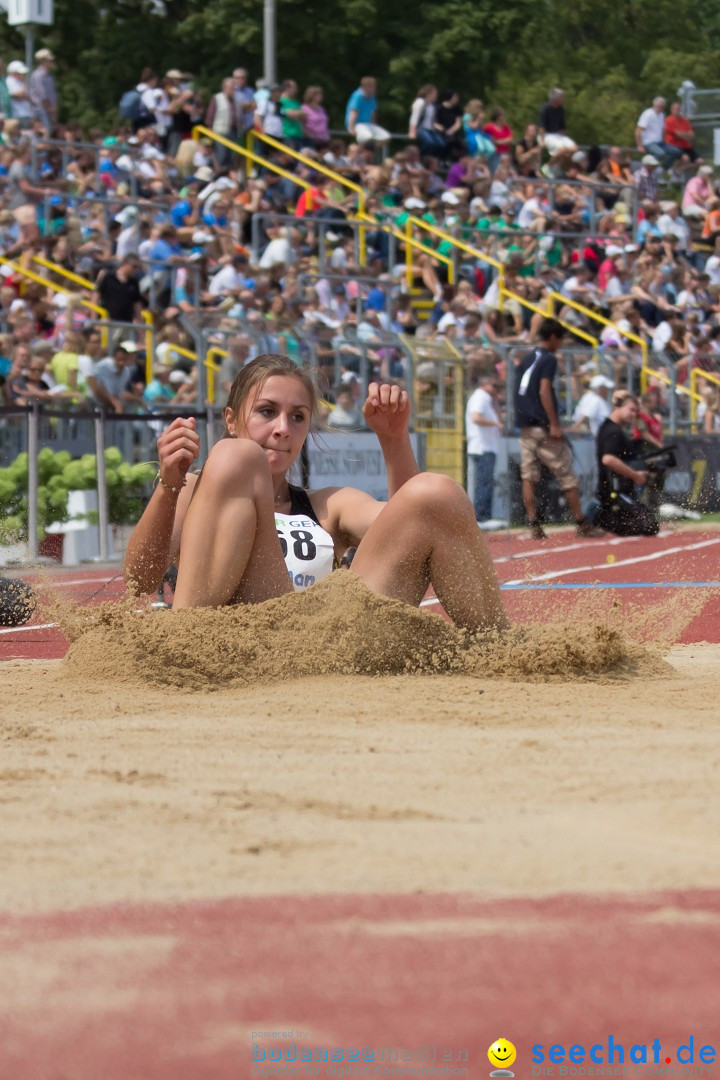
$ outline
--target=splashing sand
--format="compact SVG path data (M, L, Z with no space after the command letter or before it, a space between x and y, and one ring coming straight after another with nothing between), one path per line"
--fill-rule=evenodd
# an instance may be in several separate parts
M71 645L64 665L65 678L77 681L123 682L141 686L163 685L182 690L204 691L311 676L338 675L459 674L486 677L538 679L629 676L636 672L663 674L666 666L656 653L626 635L613 612L601 620L520 627L505 634L465 632L437 616L372 593L356 575L345 573L332 575L309 590L251 606L138 613L130 602L57 612Z

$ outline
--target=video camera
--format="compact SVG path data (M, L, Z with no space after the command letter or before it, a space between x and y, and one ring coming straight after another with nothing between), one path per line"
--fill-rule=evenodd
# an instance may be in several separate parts
M677 458L675 452L677 448L677 444L671 444L658 448L654 447L638 454L638 458L642 461L647 471L656 474L662 474L667 470L676 467L677 463Z

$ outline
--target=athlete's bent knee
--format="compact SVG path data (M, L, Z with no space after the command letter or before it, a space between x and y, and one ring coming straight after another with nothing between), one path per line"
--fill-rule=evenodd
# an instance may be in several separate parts
M203 471L203 478L206 482L217 483L224 486L239 483L244 484L258 476L270 478L270 467L262 448L249 439L222 439L213 447Z
M424 472L417 475L407 481L401 490L415 504L425 509L432 507L440 509L445 512L457 508L464 508L471 505L467 496L463 489L456 481L444 474Z

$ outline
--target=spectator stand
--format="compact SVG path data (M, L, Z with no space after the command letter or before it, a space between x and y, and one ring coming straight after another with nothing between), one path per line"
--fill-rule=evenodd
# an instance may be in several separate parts
M354 244L354 258L356 267L362 265L360 257L361 244L360 235L369 231L368 225L372 223L372 228L386 233L388 237L388 263L393 266L398 262L397 253L398 241L406 242L405 234L398 229L386 223L376 222L370 216L344 218L341 224L343 230L352 229ZM273 211L256 211L252 216L250 224L251 237L250 242L251 261L255 266L260 265L263 243L262 237L267 227L280 224L288 227L303 229L307 227L305 219L299 218L292 214L284 214ZM312 225L318 236L318 266L321 272L327 270L328 256L328 249L331 245L328 236L338 229L338 222L319 217L312 219ZM434 251L411 238L411 244L414 249L435 255Z
M30 163L32 174L36 181L40 178L42 165L48 163L47 154L42 152L49 150L60 151L62 174L66 174L68 166L74 158L83 153L90 153L94 155L95 161L95 171L97 171L100 155L104 147L94 142L74 141L42 137L39 141L32 143Z
M275 173L305 190L309 190L312 186L309 182L274 162L260 155L236 142L232 141L202 125L194 125L192 134L195 140L205 138L218 143L244 159L248 170L251 163ZM283 147L284 153L289 153L288 149Z
M643 367L647 366L648 347L644 340L630 331L626 331L620 328L613 322L592 309L552 289L547 295L547 304L544 314L551 317L556 317L556 304L561 312L564 307L569 307L580 314L587 320L596 322L604 326L614 328L626 339L639 346L643 360ZM592 337L580 328L570 323L564 322L560 319L563 325L573 333L595 345L599 344L598 340Z
M104 226L106 233L110 220L121 210L132 207L138 210L140 214L153 214L153 223L162 223L168 220L170 206L167 202L137 198L129 198L91 194L76 195L59 192L45 195L41 204L43 216L43 236L48 237L54 236L53 229L54 212L60 207L64 210L81 210L85 204L97 206L102 210Z
M417 231L435 236L459 250L464 250L485 261L492 261L485 253L469 247L444 230L440 230L425 221L411 215L406 220L404 234L398 234L406 246L406 264L408 277L414 279L412 253L407 248L418 250L449 266L453 262L452 258L437 251L429 242L422 248L413 233ZM340 186L358 195L357 217L376 228L387 230L387 226L365 212L365 192L361 187L335 171L296 150L291 149L264 133L250 132L256 137L302 164L309 170L321 173L331 179ZM233 143L207 128L196 126L193 130L195 138L203 136L217 141L244 156L246 160L255 160L279 174L298 179L294 174L287 173L274 163L257 157L252 151L247 151L237 143ZM360 228L359 238L359 259L361 267L365 265L367 255L364 229ZM421 296L419 292L415 294L416 301ZM302 181L303 188L311 186Z
M504 274L499 283L499 291L500 311L507 307L507 300L513 302L535 314L545 317L553 315L567 332L594 347L598 346L599 340L580 327L566 321L561 317L554 315L551 309L551 302L548 297L548 305L544 308L506 287ZM557 296L561 294L550 294Z
M101 318L96 324L101 329L103 345L107 350L112 347L113 341L107 330L112 327L137 329L136 324L129 324L108 320L108 312L103 308L80 296L80 304L96 312ZM89 279L40 256L33 256L32 260L55 274L76 284L87 290L94 291L95 284ZM152 377L152 358L154 351L154 324L152 312L144 309L140 314L145 324L144 339L146 354L146 375L148 382ZM17 271L25 276L42 283L55 292L59 292L72 296L79 296L76 292L20 267ZM0 258L0 264L4 262L13 265L10 261Z
M260 140L264 144L281 153L292 158L313 171L327 177L351 192L357 195L359 214L365 213L366 197L366 192L360 185L343 176L323 163L297 151L264 132L250 129L248 133L248 149L252 151L256 140Z
M38 274L3 256L0 256L0 265L7 266L15 275L44 286L55 294L61 293L70 296L78 296L78 294L67 288L58 284L43 276ZM105 309L84 297L79 296L79 303L84 307L96 313L103 320L107 319L108 313ZM107 347L107 335L104 330L103 345Z
M556 210L556 199L558 190L565 188L590 195L589 214L589 221L586 229L580 233L573 233L564 230L542 229L542 235L564 239L574 235L589 238L598 235L601 219L612 210L608 207L598 207L596 197L603 192L614 193L617 197L615 201L621 200L626 203L631 222L636 222L638 218L639 202L636 188L628 183L615 183L588 179L580 180L561 178L553 178L542 176L529 178L508 176L504 182L509 188L537 188L548 191L551 197L550 204L551 211Z

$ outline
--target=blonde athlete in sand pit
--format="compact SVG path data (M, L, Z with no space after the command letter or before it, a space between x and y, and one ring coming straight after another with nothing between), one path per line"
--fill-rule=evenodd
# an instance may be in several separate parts
M455 624L471 629L504 628L506 621L491 560L465 491L447 476L420 472L407 434L410 407L407 393L396 386L371 384L363 410L368 426L377 434L387 468L389 501L385 504L352 487L326 488L309 493L288 483L287 476L318 416L318 398L312 378L287 357L267 354L250 362L234 379L225 410L226 436L213 447L200 476L187 472L200 453L194 419L175 419L159 439L160 482L130 540L124 570L130 588L138 593L155 591L169 564L181 555L173 608L256 603L291 592L295 586L326 575L348 546L358 546L351 568L374 592L418 606L430 583ZM314 573L302 575L303 566L310 566Z

